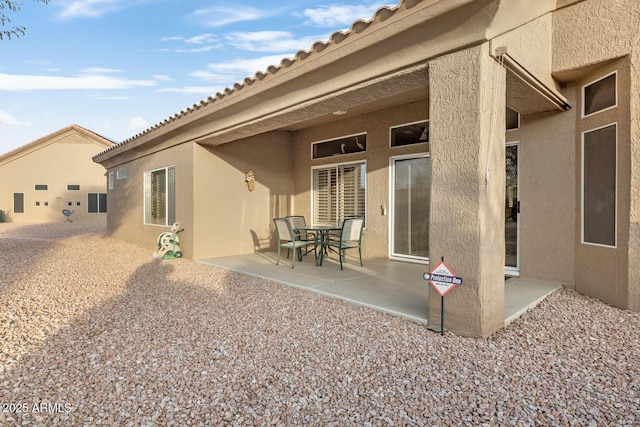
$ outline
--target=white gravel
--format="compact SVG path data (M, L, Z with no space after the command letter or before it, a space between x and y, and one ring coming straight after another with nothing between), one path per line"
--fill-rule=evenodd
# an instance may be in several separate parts
M543 425L640 426L640 367L639 316L567 290L557 292L504 330L485 340L437 334L420 325L376 311L184 259L160 261L151 258L154 247L142 248L105 237L103 226L74 223L38 225L0 224L0 426L95 426L212 426L221 425L412 426Z

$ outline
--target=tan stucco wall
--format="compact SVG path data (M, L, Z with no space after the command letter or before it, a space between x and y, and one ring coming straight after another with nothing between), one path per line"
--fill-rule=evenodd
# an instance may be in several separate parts
M366 228L363 234L363 258L388 258L389 232L389 161L390 157L411 154L419 154L427 152L427 144L419 144L390 148L390 128L409 123L428 120L428 98L425 99L343 120L339 120L329 125L318 126L296 132L293 155L296 160L294 166L295 197L294 202L294 213L304 215L310 222L311 214L311 168L315 166L326 165L365 160L367 168L366 217ZM326 140L367 132L367 152L342 155L313 160L311 156L313 142ZM383 216L381 205L387 210Z
M109 213L107 222L108 232L111 236L130 242L149 249L151 255L156 248L157 238L160 233L169 231L171 224L167 227L156 225L144 225L144 172L174 165L175 173L176 221L180 223L185 230L179 235L181 248L185 257L191 257L193 253L193 235L194 231L193 220L193 144L182 144L171 149L157 152L152 156L145 156L111 168L109 172L115 173L120 169L127 170L127 179L114 179L114 188L108 191L109 205Z
M575 242L575 222L576 202L575 198L576 178L576 155L574 141L576 108L566 112L557 112L521 117L521 128L516 131L508 131L506 135L507 141L519 142L519 196L521 210L519 218L520 234L520 277L556 281L572 287L574 282ZM575 106L574 96L568 96L570 103ZM574 94L573 90L565 94Z
M577 85L576 89L580 95L582 86L615 70L617 71L618 93L618 107L585 118L577 117L576 150L578 154L577 183L581 183L581 137L583 132L617 122L618 139L617 200L617 244L615 248L597 246L581 243L581 210L578 209L576 225L577 240L576 253L576 290L600 299L617 307L628 308L629 288L628 274L629 270L628 256L629 252L629 218L630 198L635 196L630 192L630 161L629 106L629 61L626 57L602 69L598 72L587 76ZM581 186L577 185L576 199L579 207L582 195Z
M5 158L0 161L0 210L4 211L6 221L23 223L32 222L55 222L67 220L60 212L64 209L74 210L71 220L79 222L107 220L105 213L88 213L88 193L106 193L107 182L104 166L92 162L92 157L108 147L103 143L98 143L87 136L73 130L68 130ZM13 213L13 193L24 193L24 213ZM35 191L35 185L48 185L48 190ZM80 185L80 191L66 189L70 185ZM40 206L36 206L36 202L40 202Z
M640 310L640 265L637 254L640 249L640 231L637 226L640 215L640 170L637 166L640 161L640 122L639 107L640 79L637 74L640 67L639 49L640 43L640 3L633 0L590 0L559 11L554 16L554 71L564 79L576 74L573 70L588 70L579 74L579 86L592 80L613 67L619 70L618 85L619 107L586 119L577 118L576 151L580 153L581 132L598 126L618 121L618 244L616 249L580 244L581 211L576 214L576 289L616 306ZM617 58L624 58L606 69L602 66ZM576 186L576 201L580 201L580 187ZM575 87L580 95L580 87Z
M432 261L442 256L456 275L463 278L463 285L456 287L446 295L445 326L457 334L471 336L487 336L504 326L504 227L505 139L504 133L505 113L505 71L489 55L489 42L482 45L439 58L430 63L430 95L432 174L432 187L430 237L430 252ZM440 295L430 288L429 307L429 325L440 325Z
M275 243L275 232L272 220L276 217L283 217L293 213L293 162L291 154L291 135L286 132L275 132L216 147L196 146L194 153L194 232L197 238L193 254L194 258L204 258L251 253L267 249ZM255 186L253 191L249 191L245 181L245 174L249 171L253 171L255 178Z
M630 171L629 186L629 226L628 281L629 285L628 308L635 311L640 311L640 53L638 49L639 44L635 42L636 48L629 58L631 62L629 79L631 84L629 104L629 133L630 141L628 166Z
M506 142L519 142L518 172L519 176L518 196L521 210L519 217L520 249L520 277L557 281L572 286L574 279L574 257L575 167L574 133L576 108L566 112L556 111L520 116L520 129L506 131ZM553 22L552 14L548 13L522 26L497 37L491 41L491 49L506 48L507 54L547 86L559 90L566 97L574 94L573 90L566 91L552 76ZM517 96L510 92L507 96L507 106L511 96ZM575 98L568 99L570 105L575 105Z
M553 79L551 74L552 58L552 14L549 13L524 25L495 38L491 42L492 53L495 54L495 50L501 47L506 47L507 54L548 86L552 88L556 88L556 83ZM534 38L531 34L535 34Z
M588 0L557 11L553 16L553 71L558 72L579 69L593 64L597 64L629 54L637 50L640 43L640 33L638 27L640 20L640 3L635 0Z

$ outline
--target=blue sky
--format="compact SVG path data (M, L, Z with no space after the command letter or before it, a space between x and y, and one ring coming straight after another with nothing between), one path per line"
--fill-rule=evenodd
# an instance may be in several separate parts
M12 22L1 27L4 31L13 26L24 26L28 30L25 36L0 41L0 155L71 124L77 124L116 141L121 141L208 97L293 55L300 50L308 50L315 41L328 39L333 32L348 29L354 20L371 19L377 9L385 5L396 6L396 2L338 0L334 1L292 0L284 2L245 0L228 1L186 0L53 0L47 5L30 0L19 0L22 8L17 13L5 12Z

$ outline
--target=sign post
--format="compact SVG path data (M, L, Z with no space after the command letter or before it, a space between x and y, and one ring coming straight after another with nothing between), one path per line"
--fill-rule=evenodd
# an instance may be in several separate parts
M424 273L423 278L431 283L431 284L441 297L441 335L444 335L444 297L455 285L462 285L462 278L456 276L444 262L444 257L441 257L441 262L436 265L429 273Z

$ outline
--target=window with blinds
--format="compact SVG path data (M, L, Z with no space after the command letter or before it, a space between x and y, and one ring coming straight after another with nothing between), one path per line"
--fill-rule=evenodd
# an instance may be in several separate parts
M353 164L345 164L328 167L313 169L313 224L341 224L344 218L351 216L365 216L366 196L366 163L357 163Z
M145 172L144 180L145 202L145 224L163 225L168 226L175 222L175 167L171 166L166 168Z

